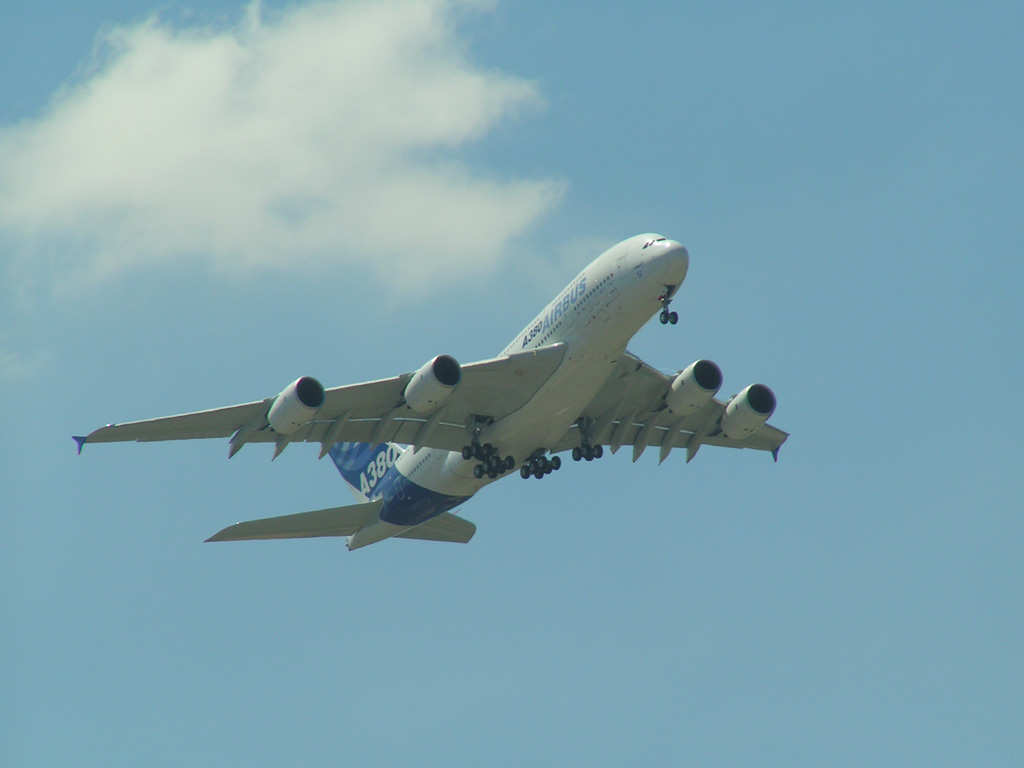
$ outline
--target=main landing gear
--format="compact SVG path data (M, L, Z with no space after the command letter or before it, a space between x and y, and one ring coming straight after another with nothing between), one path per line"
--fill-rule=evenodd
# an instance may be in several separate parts
M515 468L515 459L511 456L502 457L490 443L486 443L482 446L475 442L462 448L462 457L466 460L476 459L479 463L473 467L474 478L481 479L485 475L493 479Z
M591 461L595 459L600 459L604 454L602 445L592 446L588 444L572 448L572 454L573 460L578 462L582 460Z
M576 422L579 430L580 440L580 445L572 449L572 456L574 461L578 462L582 460L591 461L595 459L600 459L604 453L603 448L600 444L594 445L590 443L594 426L592 420L585 417L580 417Z
M562 463L560 457L554 456L549 459L544 456L539 456L529 460L529 461L520 467L520 474L523 479L528 479L531 475L537 479L541 479L546 475L559 469Z
M669 311L669 306L671 302L671 294L675 286L666 286L663 292L658 298L662 305L662 309L659 316L660 324L677 324L678 320L678 314L674 311Z

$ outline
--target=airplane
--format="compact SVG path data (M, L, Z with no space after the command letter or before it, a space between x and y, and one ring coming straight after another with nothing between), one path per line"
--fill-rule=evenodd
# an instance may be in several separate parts
M453 512L483 488L517 469L522 479L541 479L562 467L561 453L587 463L629 445L635 463L649 446L659 450L659 464L675 449L685 450L688 463L704 445L769 451L775 460L788 434L766 423L776 409L776 396L765 384L751 384L726 401L715 398L724 380L720 368L710 360L697 360L673 376L660 372L626 350L630 340L656 313L662 325L676 325L679 316L669 308L688 272L690 254L682 244L656 234L641 234L613 246L588 265L495 358L463 365L447 354L436 355L415 371L386 379L328 389L312 376L299 377L276 396L245 404L162 418L106 426L76 438L79 455L86 443L227 438L229 459L248 443L274 443L274 459L292 442L320 443L320 458L329 455L356 498L357 504L237 523L214 534L207 542L345 536L350 551L391 538L467 543L477 526Z

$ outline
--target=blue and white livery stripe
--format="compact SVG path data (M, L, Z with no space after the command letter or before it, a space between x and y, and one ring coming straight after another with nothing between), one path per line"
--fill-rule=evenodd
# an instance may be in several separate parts
M380 514L381 520L397 525L408 526L417 525L437 515L450 510L467 500L469 496L452 496L422 487L400 473L395 465L404 450L397 445L385 443L374 445L363 443L341 442L332 447L329 454L346 482L362 500L368 501L380 498L385 502Z

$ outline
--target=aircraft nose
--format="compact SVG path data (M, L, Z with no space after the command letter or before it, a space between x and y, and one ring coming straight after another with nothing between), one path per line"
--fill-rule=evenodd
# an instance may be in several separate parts
M686 277L689 265L689 255L687 249L679 242L670 240L665 243L665 249L658 261L665 265L660 278L661 282L667 285L680 285Z

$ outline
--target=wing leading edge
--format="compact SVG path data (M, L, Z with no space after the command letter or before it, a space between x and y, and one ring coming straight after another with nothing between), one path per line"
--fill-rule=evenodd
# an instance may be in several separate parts
M277 442L279 451L290 442L319 442L323 444L322 456L335 442L396 442L425 447L459 451L466 442L466 427L476 419L499 419L521 408L546 382L562 362L567 346L559 344L462 366L462 379L448 399L429 417L418 414L406 405L402 395L413 374L326 390L324 402L310 421L287 436L270 429L267 416L275 398L217 409L102 427L84 437L74 437L80 449L87 443L135 441L141 442L232 437L231 455L248 442Z
M553 452L565 451L581 445L585 436L591 445L608 445L614 454L624 445L633 446L633 462L650 446L659 448L660 461L664 461L673 449L685 448L689 462L702 445L751 449L769 452L777 459L779 449L790 435L767 423L742 440L731 439L721 431L721 421L729 404L714 398L692 413L681 417L668 410L664 401L674 378L661 372L627 351L620 359L612 376L584 410L580 421L552 448Z

